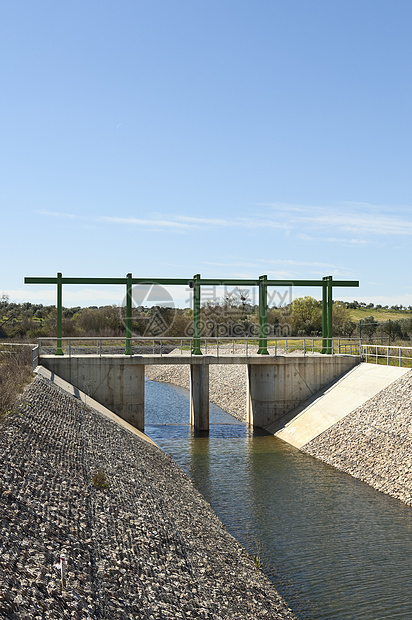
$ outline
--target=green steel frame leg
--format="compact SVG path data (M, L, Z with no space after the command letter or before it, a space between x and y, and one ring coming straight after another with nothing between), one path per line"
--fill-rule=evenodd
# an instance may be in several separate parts
M259 277L259 343L258 354L263 355L269 355L267 348L267 275L263 275Z
M328 325L328 316L327 293L327 278L323 276L322 295L322 349L321 353L326 355L327 351L327 347Z
M201 297L200 278L200 274L195 274L193 281L193 344L192 355L202 355L202 352L200 348L200 309Z
M327 289L328 297L327 308L328 306L328 328L327 332L328 344L328 354L333 354L333 339L332 341L333 335L333 291L332 276L329 276L328 279Z
M128 272L127 276L126 291L126 340L125 355L131 355L131 348L132 326L132 274Z
M57 273L57 346L56 350L55 355L64 355L62 347L62 273Z

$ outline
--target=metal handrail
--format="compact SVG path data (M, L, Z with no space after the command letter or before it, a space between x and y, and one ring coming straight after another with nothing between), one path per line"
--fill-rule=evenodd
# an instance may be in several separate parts
M165 347L173 346L180 351L181 356L187 352L193 355L194 337L151 337L137 336L127 339L123 337L64 337L60 339L63 347L65 342L69 358L76 343L83 348L86 342L93 342L93 349L99 356L111 354L104 350L117 345L112 343L125 343L128 339L131 347L150 345L155 356L157 348L162 357ZM310 354L321 353L326 340L327 352L333 355L340 354L360 355L361 343L358 338L343 338L297 337L276 337L268 339L268 348L275 351L271 355L278 355L279 348L283 353L299 350L305 355ZM217 357L222 354L221 346L231 345L232 354L235 354L235 346L244 345L246 356L257 354L255 350L251 352L251 348L258 347L259 338L255 337L202 337L199 344L204 350L205 354L210 355L212 350ZM42 337L37 339L40 350L54 348L46 345L57 342L57 337ZM133 355L132 347L129 355Z
M366 363L370 363L391 365L391 361L393 361L392 365L396 365L400 367L412 367L412 346L410 347L387 345L367 344L362 342L361 353L362 357L365 359ZM408 351L409 355L404 354Z

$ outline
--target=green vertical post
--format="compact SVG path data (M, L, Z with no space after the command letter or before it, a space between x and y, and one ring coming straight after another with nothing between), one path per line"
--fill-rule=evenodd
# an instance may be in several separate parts
M258 354L263 355L269 355L267 348L267 275L263 275L259 277L259 343Z
M57 346L56 350L55 355L64 355L62 347L62 273L58 272L57 275Z
M327 289L328 293L328 300L327 304L328 308L328 328L327 332L328 342L328 352L330 355L333 351L333 345L332 341L333 333L333 291L332 276L329 276L328 279Z
M192 355L202 355L202 352L200 348L200 309L201 297L200 278L200 274L195 274L193 281L193 342Z
M125 355L131 355L131 347L132 325L132 274L128 273L126 277L127 278L126 287L126 340Z
M328 325L328 317L327 294L327 278L323 276L322 295L322 352L324 355L327 351L327 347Z

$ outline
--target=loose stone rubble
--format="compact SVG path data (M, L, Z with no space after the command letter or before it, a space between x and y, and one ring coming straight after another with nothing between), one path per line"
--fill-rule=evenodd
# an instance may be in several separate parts
M412 371L406 374L326 431L301 448L303 451L367 483L375 488L412 506ZM210 400L242 421L246 421L246 366L210 365ZM183 366L152 366L146 368L146 375L149 379L168 382L183 387L189 388L189 371L187 367Z
M291 619L295 617L263 573L257 571L254 561L226 530L209 505L174 461L159 449L102 416L39 375L23 394L16 413L8 415L0 424L0 618L24 620L69 618L76 619L190 619ZM66 553L68 562L65 588L61 583L59 563L60 553ZM100 471L100 485L94 475Z
M394 382L333 426L305 445L302 450L367 483L375 488L412 506L412 370Z

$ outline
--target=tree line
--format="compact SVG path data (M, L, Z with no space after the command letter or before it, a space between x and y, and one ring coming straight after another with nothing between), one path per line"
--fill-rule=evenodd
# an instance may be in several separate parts
M259 307L250 303L246 293L235 296L229 293L219 300L207 301L201 307L201 335L205 337L227 337L257 336L259 328ZM39 337L55 337L57 328L57 307L27 302L19 304L11 302L4 296L0 301L0 338L27 340L33 340ZM309 336L320 336L322 332L322 303L310 296L297 298L288 304L267 308L268 337ZM93 336L100 337L124 337L126 333L125 322L125 308L112 305L100 306L63 308L62 331L65 337ZM412 333L412 317L382 322L377 321L372 314L358 322L351 318L352 304L369 309L370 305L364 306L357 302L334 301L333 306L333 335L344 337L360 336L364 339L410 340ZM160 306L148 307L133 307L132 320L133 336L156 336L183 337L192 335L193 310Z

